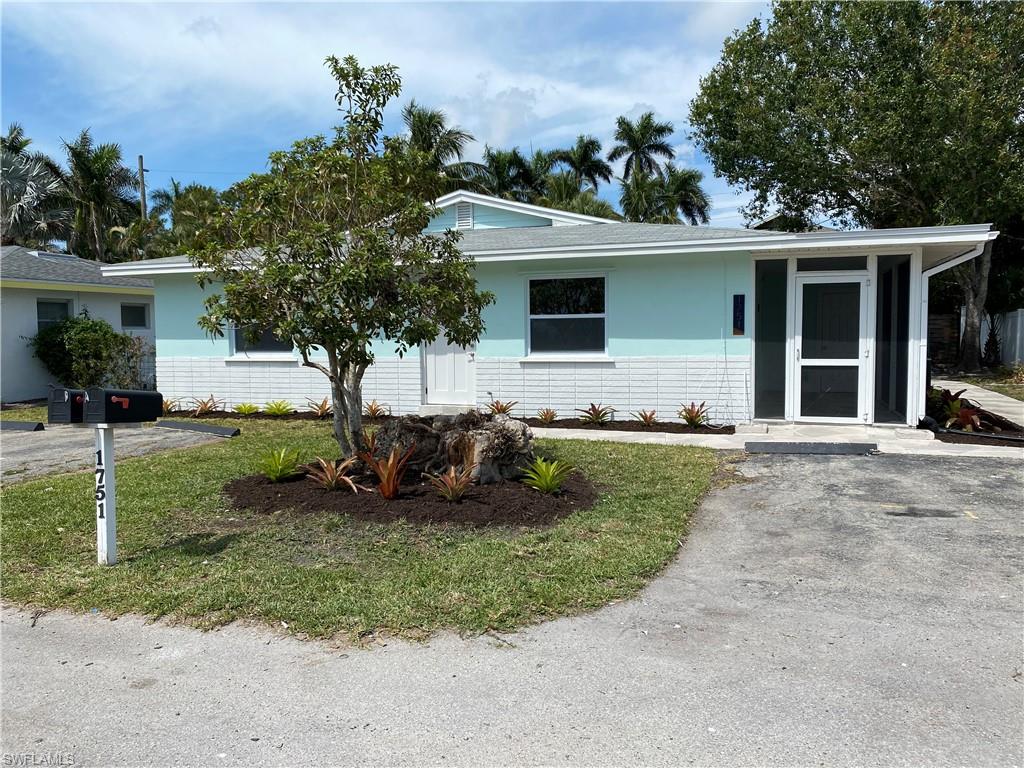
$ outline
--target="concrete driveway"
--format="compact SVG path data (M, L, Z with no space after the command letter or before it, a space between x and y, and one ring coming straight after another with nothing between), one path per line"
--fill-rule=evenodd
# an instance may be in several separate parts
M586 616L547 623L507 637L439 637L424 646L395 642L367 649L338 648L282 637L264 629L233 627L210 633L96 616L42 615L33 627L30 613L6 609L3 614L3 751L72 754L76 764L239 765L265 764L884 765L1020 765L1024 700L1022 673L1022 465L1013 460L898 457L754 457L740 467L751 479L719 490L706 501L678 560L637 599Z
M91 428L66 425L47 425L44 431L34 432L4 431L0 437L0 468L3 484L23 480L57 472L70 472L93 467L95 446L95 430ZM148 426L118 428L115 437L115 452L117 457L136 456L163 450L188 447L225 438L199 433Z

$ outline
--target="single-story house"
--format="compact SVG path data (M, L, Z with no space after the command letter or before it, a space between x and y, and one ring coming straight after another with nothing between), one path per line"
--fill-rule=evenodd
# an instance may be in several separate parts
M916 424L925 407L927 278L977 255L996 234L988 224L904 229L794 233L696 226L622 223L457 191L440 199L432 230L454 227L463 232L460 248L475 259L478 283L498 298L485 312L486 331L473 349L454 348L441 339L399 359L386 343L378 345L376 362L366 374L363 396L389 405L396 414L427 413L482 405L493 399L514 400L521 415L549 406L565 416L593 402L615 407L621 418L638 409L656 409L661 417L674 417L681 404L705 401L717 422L744 422L753 419L828 422ZM216 396L231 404L287 399L300 406L329 392L323 374L301 366L294 350L269 336L252 346L238 332L212 340L196 325L205 294L196 285L196 268L183 256L104 267L106 276L152 278L156 288L157 374L160 391L173 398Z
M102 275L101 263L66 254L43 252L12 245L0 247L0 355L0 398L5 403L31 400L45 397L53 378L34 355L27 341L45 327L87 310L92 317L107 320L115 330L146 338L152 348L154 341L153 281L143 278Z

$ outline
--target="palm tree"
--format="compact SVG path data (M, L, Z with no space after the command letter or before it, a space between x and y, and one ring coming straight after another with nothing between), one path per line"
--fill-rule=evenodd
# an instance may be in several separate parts
M674 208L668 202L664 180L655 175L634 172L629 179L621 179L620 205L623 217L629 222L648 223L673 224L679 223L679 218Z
M556 150L550 154L556 163L566 166L576 176L578 190L582 190L583 183L588 183L596 191L601 180L607 183L611 181L613 174L612 168L602 157L602 146L599 140L592 136L580 134L577 138L575 145L568 149Z
M0 221L0 244L16 244L31 248L50 249L54 241L65 239L71 213L63 196L61 181L52 171L49 163L42 157L25 153L24 148L29 144L27 139L18 153L6 145L0 149L0 210L2 214Z
M597 197L596 190L590 187L581 190L578 176L571 170L550 174L546 178L545 195L537 199L537 204L550 208L605 218L616 219L621 218L611 204Z
M32 140L26 136L23 128L19 123L15 122L10 124L6 136L0 137L0 148L18 155L26 154L27 147L32 143Z
M531 161L526 159L517 147L510 150L493 149L485 145L483 156L484 173L480 181L486 192L494 196L521 202L529 202L537 197L541 181L536 176Z
M695 169L678 168L669 161L664 167L665 175L664 181L667 203L671 205L692 225L708 224L711 208L711 199L701 185L703 173Z
M480 188L480 177L485 174L485 168L481 164L463 160L467 145L475 140L473 135L457 126L449 126L445 113L441 110L428 108L418 104L413 100L403 108L402 117L407 131L406 142L410 147L428 155L431 164L442 178L439 193L445 193L464 187Z
M111 227L129 225L137 216L138 201L132 194L138 190L139 182L136 172L122 164L122 155L119 145L112 143L96 145L87 128L72 142L64 142L68 167L67 171L58 169L62 185L72 204L74 216L67 243L71 252L103 261L113 258L108 240Z
M169 217L172 228L174 224L174 212L175 204L182 192L183 186L180 182L171 177L169 187L154 190L149 196L150 202L150 212L162 218L165 214Z
M661 176L663 171L656 157L661 157L668 161L674 159L674 152L667 140L673 133L674 128L671 122L660 122L655 120L653 112L647 111L635 123L624 116L617 117L614 139L618 142L609 152L608 160L613 162L626 158L623 177L627 181L636 173Z

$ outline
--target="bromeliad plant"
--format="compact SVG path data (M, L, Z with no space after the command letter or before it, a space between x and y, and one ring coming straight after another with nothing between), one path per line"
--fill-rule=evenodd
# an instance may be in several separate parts
M379 480L378 490L383 498L390 500L398 496L401 481L405 473L408 462L417 448L414 442L403 454L397 444L392 449L389 455L384 458L376 458L376 431L364 431L361 439L366 448L356 454L372 470Z
M497 415L502 414L506 415L511 414L518 401L503 401L496 399L487 404L486 407L491 415Z
M613 407L591 403L588 408L575 410L580 414L579 419L582 423L594 425L599 425L608 423L616 411Z
M223 409L223 401L218 400L211 394L209 398L203 399L193 399L192 404L192 416L197 417L205 416Z
M444 499L450 503L459 502L473 482L472 474L477 464L463 466L460 470L451 464L447 471L440 475L427 475L428 479L431 484Z
M257 465L260 472L272 483L281 482L297 474L299 469L299 455L297 450L285 447L271 449L261 456Z
M286 416L291 414L295 411L290 402L282 400L267 402L263 410L265 414L272 416Z
M162 403L162 412L165 417L175 412L181 410L181 400L177 398L173 399L164 399Z
M363 415L367 418L374 420L382 418L390 414L390 409L384 405L380 404L375 398L365 405Z
M981 408L970 405L967 400L957 399L947 405L947 419L944 426L948 429L953 428L970 432L982 429L981 418L983 412Z
M241 403L234 406L233 411L238 414L244 416L248 416L253 415L259 412L259 407L252 403Z
M640 421L644 426L649 428L655 426L656 422L657 422L655 410L640 410L632 415Z
M537 416L541 423L547 425L553 423L557 418L557 413L554 409L548 408L538 410Z
M523 483L528 486L546 494L555 494L560 492L563 484L574 468L570 464L557 460L549 461L537 456L524 471Z
M709 424L709 410L704 401L699 405L693 402L686 406L681 407L678 413L679 417L683 420L686 425L692 428L697 428Z
M317 401L307 398L307 407L309 411L315 414L318 418L323 419L329 418L333 412L333 408L326 396L321 401Z
M316 464L307 465L306 469L307 475L320 484L325 490L332 491L344 487L350 489L354 495L359 489L368 490L358 485L348 474L356 460L355 456L344 460L330 460L319 457L315 457Z

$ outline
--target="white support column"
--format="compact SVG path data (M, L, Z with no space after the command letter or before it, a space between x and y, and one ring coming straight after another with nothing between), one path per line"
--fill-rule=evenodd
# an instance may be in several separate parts
M116 490L113 427L106 424L100 424L95 427L96 440L95 491L97 526L97 560L100 565L112 565L117 562L116 539Z
M924 415L925 405L925 384L927 364L928 310L928 276L922 274L923 251L919 246L911 252L909 294L909 312L908 387L906 411L908 426L915 426Z

